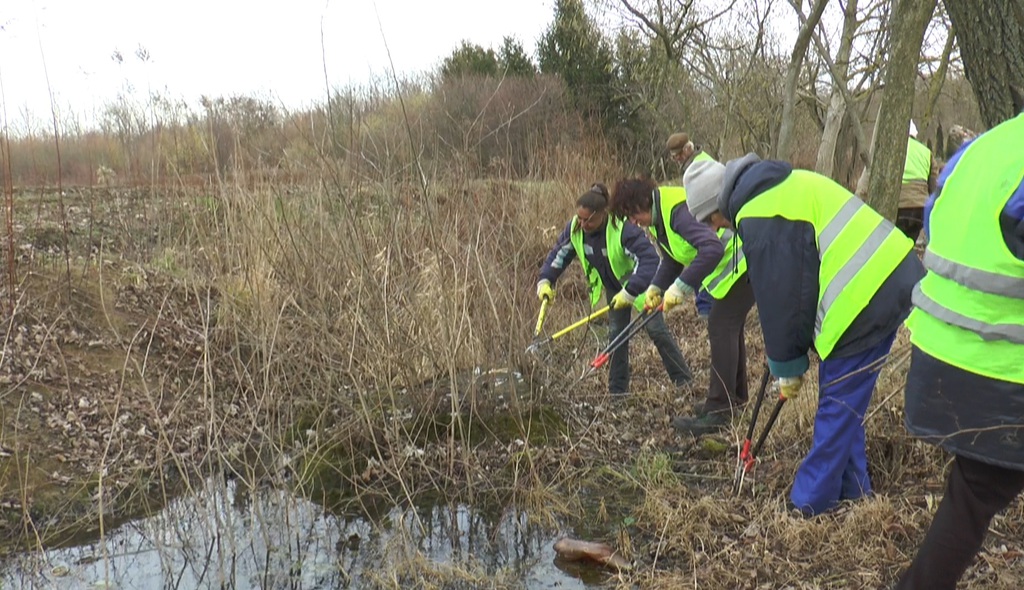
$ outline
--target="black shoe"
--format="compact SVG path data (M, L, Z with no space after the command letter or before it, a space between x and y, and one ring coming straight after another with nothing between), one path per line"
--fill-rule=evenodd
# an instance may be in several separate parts
M727 416L732 415L740 415L742 412L746 404L746 400L740 401L736 401L734 400L731 407L720 407L722 406L709 407L706 401L695 408L696 417L701 417L708 414L719 413Z
M789 514L797 518L803 518L807 519L811 518L815 515L809 507L801 508L796 506L792 501L787 499L786 504L786 509Z
M682 434L690 434L695 437L720 431L729 424L729 419L724 413L710 413L692 417L676 417L671 422L672 427Z

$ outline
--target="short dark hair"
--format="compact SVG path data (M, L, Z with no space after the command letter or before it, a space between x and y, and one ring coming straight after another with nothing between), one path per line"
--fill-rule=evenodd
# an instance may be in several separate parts
M652 178L637 178L621 179L616 183L610 205L613 214L627 218L637 213L651 210L653 206L653 193L658 186Z
M577 199L576 206L585 208L593 212L598 213L602 212L608 207L610 199L609 193L607 187L601 183L595 183L584 193Z

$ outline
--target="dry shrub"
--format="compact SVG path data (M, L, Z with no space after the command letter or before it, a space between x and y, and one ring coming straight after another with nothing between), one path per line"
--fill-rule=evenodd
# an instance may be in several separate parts
M501 177L520 177L537 174L535 153L549 143L560 143L580 134L585 125L567 109L565 84L553 77L541 76L532 77L484 78L475 76L441 81L434 90L428 126L436 131L439 144L434 159L454 157L463 159L464 172L473 176L486 172Z
M517 356L529 337L536 308L533 292L535 270L551 245L543 240L562 229L545 222L556 215L567 220L575 196L584 189L559 184L493 181L464 183L403 205L394 201L394 192L380 185L364 211L352 211L332 204L336 197L321 189L288 199L272 190L225 193L225 232L231 240L211 241L206 247L223 284L236 294L234 313L245 315L237 324L253 331L249 338L271 366L288 365L280 376L304 372L296 368L313 363L333 373L339 382L381 387L411 387L441 373L465 371L479 365L498 366L517 365ZM281 353L291 349L293 336L309 349L293 358Z

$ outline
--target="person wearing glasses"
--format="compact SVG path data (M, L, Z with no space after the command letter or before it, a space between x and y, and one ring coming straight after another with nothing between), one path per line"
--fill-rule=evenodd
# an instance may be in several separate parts
M576 214L567 224L545 260L537 285L537 298L553 300L555 295L555 283L573 259L578 259L589 284L591 306L597 306L603 289L609 296L609 339L613 339L629 324L633 308L643 310L645 293L659 265L658 253L640 229L609 213L609 192L603 184L595 184L576 200ZM676 387L682 387L691 380L692 373L660 313L645 325L646 332L655 345L670 379ZM609 393L617 398L629 393L630 373L627 342L611 355L608 382Z

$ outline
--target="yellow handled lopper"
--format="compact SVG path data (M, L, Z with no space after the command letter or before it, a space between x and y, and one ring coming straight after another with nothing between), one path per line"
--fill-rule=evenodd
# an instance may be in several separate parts
M589 323L601 317L609 312L610 306L607 306L594 312L588 316L566 327L552 335L542 340L536 341L527 348L527 352L536 352L540 347L549 343L580 327ZM546 313L542 307L542 316ZM538 327L541 325L538 322ZM537 334L539 336L539 329Z

